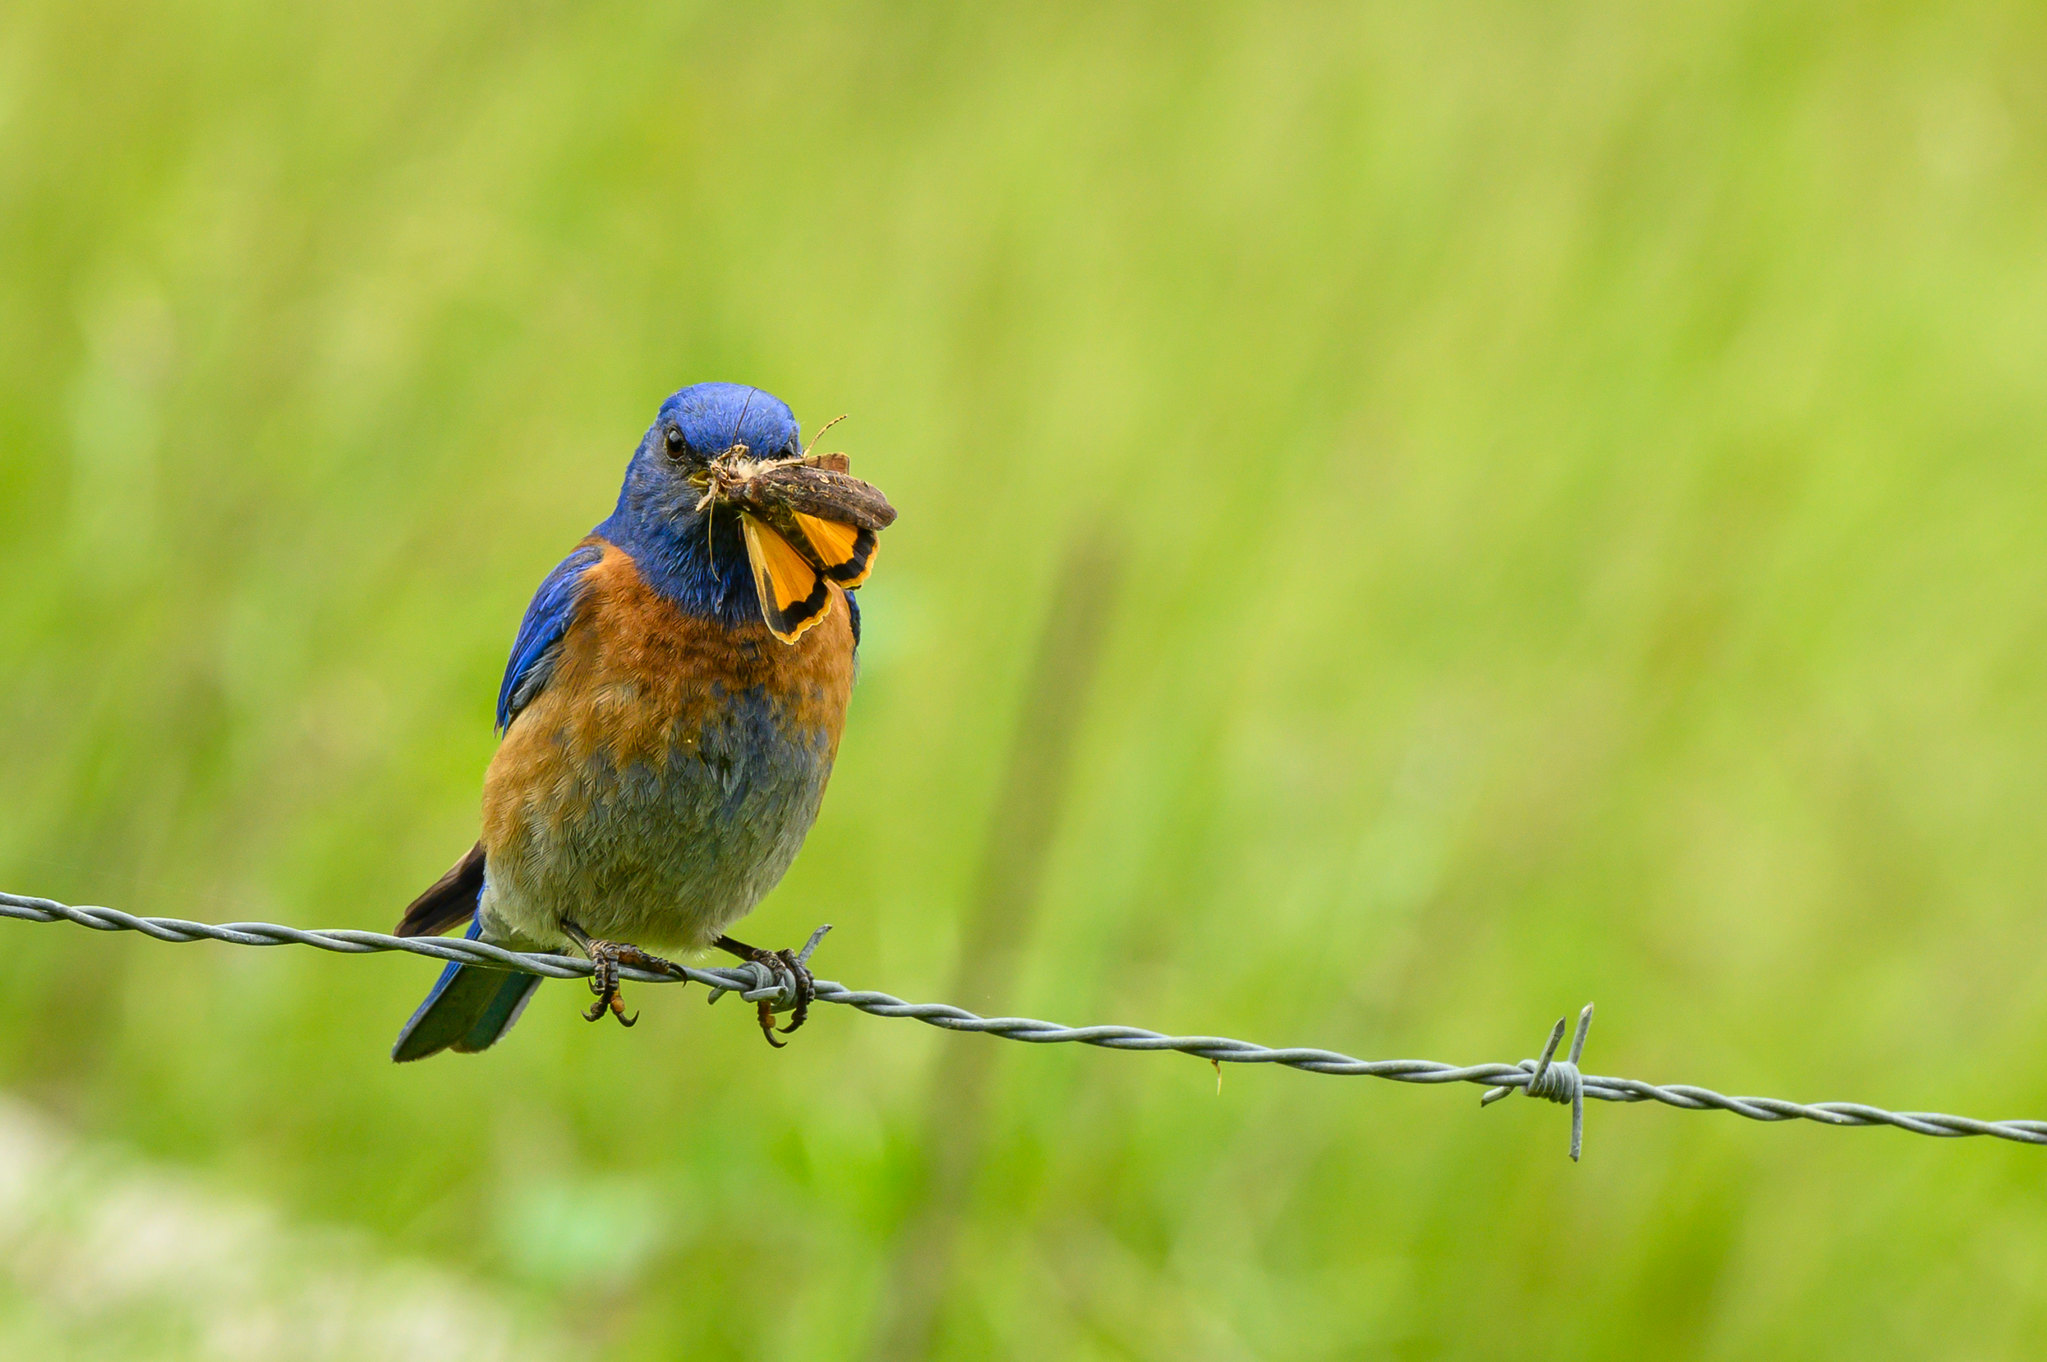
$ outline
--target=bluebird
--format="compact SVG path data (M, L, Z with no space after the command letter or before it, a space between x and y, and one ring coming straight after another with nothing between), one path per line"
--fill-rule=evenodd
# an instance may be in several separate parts
M758 950L725 934L785 875L820 809L852 691L861 621L852 588L866 578L877 530L895 515L875 490L847 475L844 455L806 458L791 409L759 388L703 382L669 396L629 461L615 510L543 579L518 629L496 702L501 741L484 778L479 842L408 908L396 930L402 936L441 934L467 921L466 937L524 951L581 952L593 962L591 1021L609 1013L631 1026L619 998L619 967L667 968L648 948L726 951L794 976L796 1004L787 1033L800 1025L812 995L809 973L790 952ZM451 962L400 1033L391 1055L396 1062L488 1048L514 1024L541 980L531 975ZM760 1025L774 1045L774 1015L763 1002Z

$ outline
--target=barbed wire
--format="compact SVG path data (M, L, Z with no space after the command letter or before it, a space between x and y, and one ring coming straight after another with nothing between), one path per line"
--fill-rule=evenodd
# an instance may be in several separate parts
M1481 1106L1516 1092L1572 1107L1571 1158L1580 1158L1584 1098L1626 1103L1654 1101L1687 1111L1720 1110L1761 1122L1805 1120L1836 1127L1886 1126L1934 1137L1982 1136L2047 1146L2047 1120L1983 1120L1931 1112L1897 1112L1850 1102L1799 1103L1775 1098L1730 1096L1696 1086L1582 1074L1578 1068L1594 1008L1589 1004L1581 1012L1568 1059L1554 1058L1567 1022L1557 1020L1539 1059L1461 1066L1415 1059L1363 1060L1320 1048L1272 1048L1241 1040L1207 1036L1171 1036L1141 1028L1116 1025L1069 1026L1028 1018L981 1016L949 1004L909 1002L891 995L816 979L814 1000L842 1004L875 1016L914 1019L945 1030L981 1033L1030 1044L1079 1043L1120 1050L1182 1052L1217 1063L1266 1063L1322 1074L1372 1077L1414 1084L1486 1084ZM556 954L524 953L462 938L407 937L347 929L309 930L268 923L210 924L170 918L142 917L103 907L66 905L55 901L0 892L0 917L35 922L65 921L102 931L135 931L164 942L216 941L243 946L301 945L344 954L402 952L530 973L549 978L587 978L593 973L589 960ZM795 1003L794 980L749 961L733 967L707 969L675 965L672 974L622 966L620 977L646 983L697 981L709 987L713 1003L726 992L787 1007ZM801 953L806 959L829 928L819 927Z

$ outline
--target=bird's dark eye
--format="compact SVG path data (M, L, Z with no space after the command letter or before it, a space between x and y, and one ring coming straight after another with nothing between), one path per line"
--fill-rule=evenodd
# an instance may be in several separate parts
M680 456L685 448L685 441L682 432L674 426L669 426L665 433L665 444L668 454L672 457Z

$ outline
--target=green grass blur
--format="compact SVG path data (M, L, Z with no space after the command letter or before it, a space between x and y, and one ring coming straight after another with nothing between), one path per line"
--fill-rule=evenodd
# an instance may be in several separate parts
M2047 1116L2047 15L2027 4L1230 6L125 5L23 0L0 9L0 887L146 913L381 929L470 842L503 652L535 582L608 509L624 459L664 394L699 378L757 382L820 423L901 511L864 600L869 644L837 775L802 860L743 935L780 944L834 921L821 973L919 999L945 994L1051 585L1076 534L1107 522L1126 563L1021 972L987 1010L1472 1062L1532 1054L1554 1016L1598 1000L1587 1069L1754 1093L2000 1116ZM1554 1107L1270 1070L1082 1049L1003 1047L933 1355L964 1359L2030 1357L2047 1334L2047 1152L1595 1104L1578 1167ZM866 1358L888 1312L898 1237L922 1179L940 1048L997 1044L829 1010L773 1055L736 1005L643 987L637 1030L585 1026L581 991L552 984L497 1051L395 1068L386 1047L433 973L421 960L188 946L0 923L0 1083L76 1132L489 1286L605 1357Z

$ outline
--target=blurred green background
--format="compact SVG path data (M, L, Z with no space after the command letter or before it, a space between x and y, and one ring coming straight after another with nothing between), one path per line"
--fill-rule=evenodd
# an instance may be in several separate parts
M2034 5L746 6L14 3L0 9L0 887L146 913L381 929L471 841L503 652L537 579L609 508L624 461L664 394L700 378L756 382L787 400L901 508L864 601L869 644L837 775L804 857L743 933L779 945L831 920L825 977L988 1010L1476 1063L1531 1054L1555 1016L1597 999L1590 1072L1988 1116L2047 1116L2047 237L2047 17ZM16 1132L72 1180L0 1190L0 1343L69 1357L458 1356L460 1341L293 1332L308 1300L367 1319L394 1280L439 1280L509 1331L477 1355L786 1358L940 1358L2019 1357L2047 1337L2047 1153L1595 1103L1579 1167L1555 1107L1280 1071L1065 1047L1023 1048L827 1009L781 1054L698 990L638 989L639 1028L586 1027L581 990L552 984L496 1051L396 1068L386 1047L434 972L419 959L226 949L0 923L0 1070ZM1120 561L1093 680L1057 711L1074 759L1063 779L1011 760L1065 558L1094 526ZM1000 904L1017 969L962 967L984 864L1003 865L1007 781L1048 813L1042 890ZM136 1242L197 1275L118 1276ZM194 1245L223 1216L278 1238ZM212 1208L169 1217L138 1186ZM954 1104L962 1065L987 1102Z

